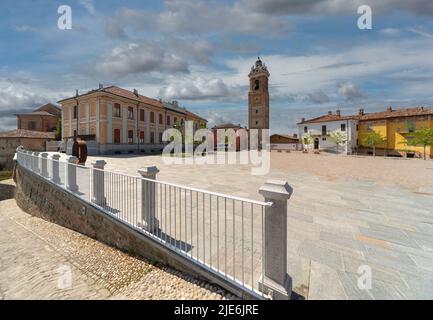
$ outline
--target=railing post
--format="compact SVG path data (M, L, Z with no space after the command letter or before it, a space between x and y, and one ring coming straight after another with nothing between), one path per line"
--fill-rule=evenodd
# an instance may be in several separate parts
M142 221L142 228L150 232L154 232L159 229L159 222L156 216L156 191L155 182L142 179L142 199L141 203ZM146 166L139 170L138 171L143 178L148 179L156 180L156 176L159 172L159 169L155 166Z
M104 171L103 171L106 164L107 163L103 160L96 160L91 163L92 167L93 167L92 172L93 179L92 184L92 202L100 206L105 206L106 204L105 189Z
M41 156L41 173L42 177L48 178L48 153L42 153Z
M77 180L77 168L76 166L78 162L78 158L74 156L70 156L67 160L67 189L73 192L77 192L79 188L76 182Z
M33 155L32 162L32 171L39 174L40 173L39 162L39 152L33 152L32 155Z
M290 299L292 288L292 282L290 277L287 272L287 202L293 191L287 182L281 181L269 180L259 189L259 193L264 196L266 202L272 202L273 206L267 206L265 210L264 225L264 250L263 254L265 274L262 274L259 284L259 289L265 294L269 295L276 300L283 300Z
M56 184L60 184L61 180L60 181L59 166L60 155L58 154L54 154L51 156L52 162L52 176L51 180Z

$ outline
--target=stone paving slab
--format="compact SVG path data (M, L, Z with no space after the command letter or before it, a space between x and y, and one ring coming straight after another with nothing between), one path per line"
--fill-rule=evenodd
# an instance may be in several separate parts
M237 298L218 287L183 274L170 268L155 265L145 260L134 257L73 231L29 215L23 212L12 199L0 202L0 299L148 299L234 299ZM63 277L65 269L72 277L72 285L65 287Z

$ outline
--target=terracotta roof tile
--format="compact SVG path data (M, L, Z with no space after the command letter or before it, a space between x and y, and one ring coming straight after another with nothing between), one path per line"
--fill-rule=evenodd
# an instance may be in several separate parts
M15 130L3 132L0 132L0 138L25 138L44 139L55 139L55 133L53 132L48 132L32 131L20 129Z
M433 109L429 108L419 107L413 107L415 108L400 109L396 109L394 110L390 109L386 111L373 113L367 113L361 116L360 115L360 120L375 120L392 118L401 117L420 116L429 115L433 115Z

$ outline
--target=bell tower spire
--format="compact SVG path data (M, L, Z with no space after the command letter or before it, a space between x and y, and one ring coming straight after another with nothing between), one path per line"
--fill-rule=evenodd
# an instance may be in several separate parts
M259 57L248 74L250 83L248 99L249 109L248 107L249 115L249 129L269 129L269 99L268 82L270 74L266 66Z

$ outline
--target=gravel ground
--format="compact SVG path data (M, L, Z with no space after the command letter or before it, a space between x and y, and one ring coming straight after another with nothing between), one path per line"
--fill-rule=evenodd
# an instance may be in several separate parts
M39 265L39 261L46 260L54 260L54 255L63 257L59 260L66 261L83 274L92 284L91 291L101 292L102 289L106 294L99 296L91 296L92 298L129 299L235 299L234 296L218 287L179 272L170 268L130 255L73 231L29 215L20 210L13 199L0 202L0 214L2 221L2 227L7 228L10 234L25 233L29 237L34 239L34 243L40 242L44 245L36 245L37 250L33 249L24 255L29 257L21 267L21 276L31 279L36 278L42 271L31 266ZM25 251L27 243L18 244L16 239L7 239L7 233L2 241L2 259L6 259L3 267L7 267L7 261L16 261L17 257L12 256L20 254L8 246L16 245ZM1 272L0 283L7 280L7 285L13 287L15 282L23 282L14 274L6 274L13 269L11 264L11 268ZM19 283L22 288L19 297L23 296L32 298L33 287L31 282L25 284ZM52 298L53 294L46 290L47 294L39 298ZM85 293L86 288L81 288L84 298L89 296ZM8 299L7 291L3 298ZM40 283L34 284L38 286L44 285ZM53 257L48 256L52 253Z

